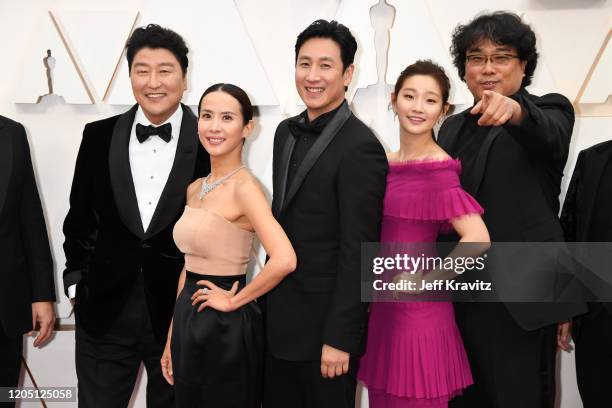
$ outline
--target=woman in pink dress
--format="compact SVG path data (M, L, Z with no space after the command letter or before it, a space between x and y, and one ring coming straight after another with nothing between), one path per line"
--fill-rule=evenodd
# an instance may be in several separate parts
M484 212L477 202L461 188L459 181L461 162L450 157L435 143L432 127L447 114L450 83L442 68L428 60L409 65L400 75L392 95L392 105L399 118L400 130L400 150L388 155L389 165L380 243L434 243L440 233L453 228L461 237L461 242L489 242L488 232L480 216ZM460 334L456 325L452 302L372 302L366 353L362 358L358 377L368 387L370 408L446 408L450 399L472 384L472 377Z

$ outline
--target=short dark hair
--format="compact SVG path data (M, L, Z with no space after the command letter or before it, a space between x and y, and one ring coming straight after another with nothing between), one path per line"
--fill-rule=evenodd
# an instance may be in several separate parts
M133 60L137 52L144 48L158 49L161 48L166 49L174 55L180 64L182 70L183 76L186 74L188 65L188 48L183 38L177 33L167 28L162 27L156 24L150 24L145 27L140 27L134 30L127 42L126 47L126 54L130 73Z
M443 68L439 65L430 60L417 60L416 62L406 67L400 74L396 82L394 89L394 93L396 97L399 93L406 79L416 75L424 75L432 77L437 83L439 87L440 87L443 105L447 103L449 98L451 86L450 81Z
M536 48L536 35L530 26L522 21L518 14L502 11L499 11L478 16L466 25L460 25L455 28L452 37L452 44L450 49L454 65L458 69L459 77L464 81L465 72L466 54L469 48L484 40L488 40L496 44L511 46L516 49L519 59L526 62L525 73L521 86L525 87L531 84L532 78L537 65L538 55Z
M323 19L319 19L310 24L307 28L298 35L295 46L295 62L297 62L299 51L304 43L308 40L314 38L326 38L330 39L338 44L340 48L342 61L344 70L354 62L354 58L357 50L357 42L355 38L347 27L335 21L328 21Z
M218 91L225 92L237 100L240 105L243 122L246 125L253 117L253 112L254 110L251 102L246 92L241 88L230 83L218 83L211 86L205 90L200 99L198 105L198 114L200 113L202 101L203 101L204 97L210 93Z

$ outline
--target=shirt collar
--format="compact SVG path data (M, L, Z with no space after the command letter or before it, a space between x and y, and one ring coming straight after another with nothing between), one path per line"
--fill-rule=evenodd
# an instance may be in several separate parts
M333 110L320 115L311 122L308 119L307 109L297 116L289 120L289 127L293 134L297 137L298 133L305 132L314 135L320 134L342 106L344 102Z
M300 115L304 120L304 122L307 126L316 127L322 123L328 123L331 119L337 112L344 103L343 101L339 106L332 110L328 112L324 113L320 115L311 122L308 117L307 110L303 111Z

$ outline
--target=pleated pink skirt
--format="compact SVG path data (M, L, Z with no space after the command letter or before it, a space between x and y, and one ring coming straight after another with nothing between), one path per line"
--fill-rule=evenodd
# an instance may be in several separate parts
M371 408L397 408L445 407L450 399L459 394L473 382L462 340L455 322L452 303L438 302L382 303L372 303L368 334L368 339L366 352L361 361L358 377L368 388Z

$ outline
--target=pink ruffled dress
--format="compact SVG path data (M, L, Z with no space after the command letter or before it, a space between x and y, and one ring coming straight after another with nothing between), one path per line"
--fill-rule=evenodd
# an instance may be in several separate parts
M367 386L371 408L386 408L447 407L449 400L473 383L468 361L460 334L455 322L453 305L449 302L376 302L371 304L366 354L362 357L358 377ZM473 197L462 189L459 180L461 165L459 160L447 159L440 161L414 161L398 163L389 163L381 236L381 243L416 243L435 242L439 233L451 229L450 220L468 214L482 214L483 210Z

